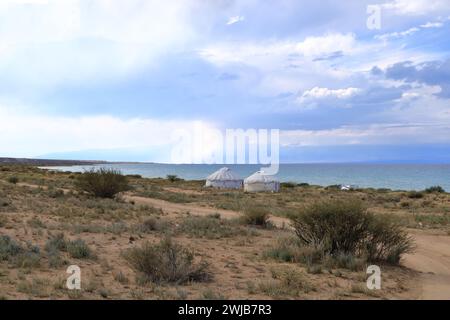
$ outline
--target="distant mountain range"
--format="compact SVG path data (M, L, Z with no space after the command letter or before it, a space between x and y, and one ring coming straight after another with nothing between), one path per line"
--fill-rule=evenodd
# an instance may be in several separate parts
M99 164L108 163L105 161L98 161L92 160L94 161L86 160L88 161L80 160L67 160L45 159L38 159L16 158L10 158L0 157L0 164L20 164L24 165L43 166L61 166L82 165L86 165Z

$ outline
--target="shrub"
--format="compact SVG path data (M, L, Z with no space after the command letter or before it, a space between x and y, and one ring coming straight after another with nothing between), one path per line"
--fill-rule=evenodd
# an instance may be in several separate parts
M143 276L144 282L149 281L159 283L164 282L181 284L190 281L204 281L209 280L210 276L207 270L208 264L204 262L197 264L194 263L194 253L188 250L166 238L158 244L154 245L146 242L141 248L133 248L123 253L124 257L133 269Z
M67 242L66 249L67 247L67 251L72 258L79 259L84 259L93 258L93 255L91 250L85 242L84 240L80 239L75 239L77 240Z
M8 236L0 236L0 261L3 261L8 260L12 257L24 252L24 249L15 241Z
M175 182L181 180L177 175L167 175L166 178L168 180L171 182Z
M445 190L440 186L433 186L431 187L430 187L426 189L425 188L425 192L430 193L445 193Z
M47 242L45 246L45 250L49 253L61 251L66 251L67 249L67 242L63 233L59 233L56 235L51 237Z
M9 177L7 181L10 183L15 184L17 184L19 181L18 177L14 176L10 176L12 177Z
M265 207L259 206L245 205L242 210L244 223L251 225L261 226L265 227L269 225L269 213Z
M281 182L281 187L284 188L294 188L298 185L292 182L283 182L282 184Z
M126 176L122 175L120 171L113 169L102 168L98 170L92 169L89 171L87 171L77 177L77 181L76 186L81 190L89 193L97 197L106 198L113 198L117 193L129 190L128 180Z
M357 200L332 200L317 203L305 208L301 213L292 219L294 229L297 236L303 245L319 248L326 254L335 257L341 254L349 254L359 258L365 257L370 261L385 261L391 263L397 263L403 253L411 251L413 247L412 240L403 229L384 216L376 216L368 212L361 202Z
M39 248L34 246L29 245L28 248L24 248L15 241L8 236L0 236L0 261L8 261L12 263L15 267L22 268L30 268L39 266L40 260Z
M414 199L420 199L424 197L424 194L422 192L416 191L411 191L409 192L408 192L407 196L409 197L407 198Z
M163 231L168 229L170 225L167 221L158 218L152 217L146 219L141 223L136 226L135 229L138 232L146 233L150 233L153 231Z

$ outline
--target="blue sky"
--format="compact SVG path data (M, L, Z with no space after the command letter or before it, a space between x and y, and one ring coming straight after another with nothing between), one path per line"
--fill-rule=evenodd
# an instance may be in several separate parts
M164 1L144 0L2 0L0 4L0 156L69 158L168 162L174 141L172 133L179 128L188 129L200 122L207 129L247 128L281 130L281 160L288 162L326 162L341 161L450 162L450 2L446 0L383 0L315 1L283 0L274 1L190 0ZM381 9L381 29L367 28L367 6L375 4Z

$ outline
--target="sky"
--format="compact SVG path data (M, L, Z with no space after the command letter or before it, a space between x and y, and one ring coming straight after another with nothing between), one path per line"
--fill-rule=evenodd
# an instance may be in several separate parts
M175 132L201 126L206 133L225 129L280 129L281 162L450 162L450 0L349 0L345 1L273 0L164 0L0 0L0 156L130 161L171 162L171 151L176 143ZM376 4L380 13L379 28L368 27L367 22L373 12L367 8Z

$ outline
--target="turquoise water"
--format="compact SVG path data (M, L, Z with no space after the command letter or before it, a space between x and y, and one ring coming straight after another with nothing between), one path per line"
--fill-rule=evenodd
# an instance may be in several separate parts
M421 190L430 186L439 185L450 192L450 164L435 165L431 164L282 164L277 177L283 182L289 182L306 183L325 186L336 184L350 184L362 187L385 188L405 190ZM184 179L193 180L205 179L208 175L225 165L207 165L202 164L196 165L152 164L102 164L104 165L86 166L56 167L51 167L52 169L76 172L81 172L93 167L112 167L120 170L125 174L138 174L149 178L164 177L169 174L174 174ZM226 165L232 169L244 178L260 169L260 165Z

